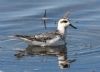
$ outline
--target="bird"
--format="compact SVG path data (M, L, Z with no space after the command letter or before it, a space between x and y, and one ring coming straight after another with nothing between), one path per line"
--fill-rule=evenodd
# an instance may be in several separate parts
M76 27L73 27L67 17L62 17L64 18L60 18L58 21L57 29L55 31L51 32L47 32L34 35L30 36L26 35L15 35L15 37L17 37L19 39L24 41L30 45L34 45L43 47L48 46L54 46L61 45L66 43L65 40L65 36L66 32L65 32L67 27L70 25L71 26L74 28Z

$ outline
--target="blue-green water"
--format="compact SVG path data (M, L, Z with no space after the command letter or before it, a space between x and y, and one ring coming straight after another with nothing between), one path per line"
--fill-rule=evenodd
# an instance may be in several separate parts
M0 72L94 72L92 71L99 72L100 70L100 23L99 25L100 19L100 1L98 0L0 0ZM53 23L63 16L66 11L69 12L69 17L71 21L71 23L77 27L79 29L75 30L69 27L68 30L67 36L66 37L67 45L67 49L68 59L76 59L76 61L70 64L70 68L69 68L62 70L58 67L57 60L57 58L56 57L48 56L26 56L20 59L18 59L13 55L16 54L17 49L18 50L25 49L27 46L27 44L19 40L12 40L9 36L17 34L26 34L28 35L33 34L39 32L44 32L45 30L43 26L43 23L40 18L42 17L45 9L47 9L47 16L54 20L52 21L48 20L47 23L47 28L49 31L54 30L55 30L57 25ZM46 61L43 60L45 59Z

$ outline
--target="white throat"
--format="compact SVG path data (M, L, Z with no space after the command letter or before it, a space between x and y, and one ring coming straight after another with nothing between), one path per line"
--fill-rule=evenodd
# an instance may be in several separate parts
M57 30L59 31L61 35L64 35L65 33L65 27L59 24L58 25Z

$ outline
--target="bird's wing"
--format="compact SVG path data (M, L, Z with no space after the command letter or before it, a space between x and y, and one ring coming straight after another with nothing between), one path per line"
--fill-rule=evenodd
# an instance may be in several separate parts
M15 35L15 37L22 38L33 41L37 41L44 42L47 40L50 40L54 38L55 36L60 35L59 33L55 32L50 32L48 33L43 33L31 36L23 35Z

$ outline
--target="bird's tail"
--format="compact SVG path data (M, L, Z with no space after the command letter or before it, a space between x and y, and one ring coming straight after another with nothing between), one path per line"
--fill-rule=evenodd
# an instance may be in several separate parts
M30 42L31 41L30 38L31 40L30 36L24 35L15 35L15 37L20 38L18 39L22 40L26 42Z
M30 36L22 35L15 35L15 37L24 38L28 38Z

